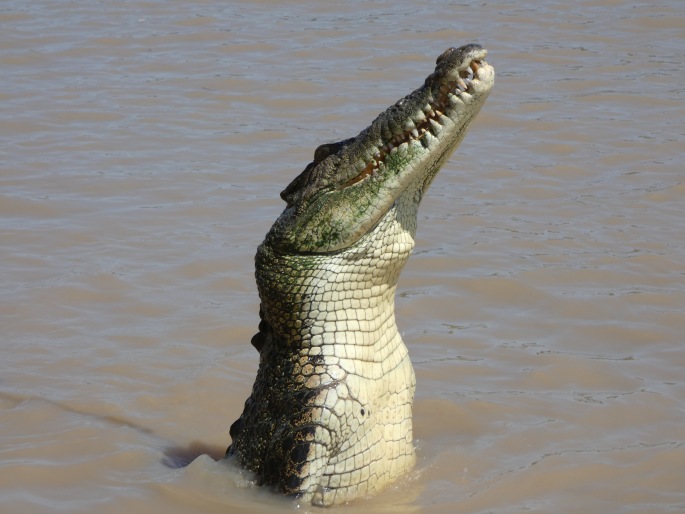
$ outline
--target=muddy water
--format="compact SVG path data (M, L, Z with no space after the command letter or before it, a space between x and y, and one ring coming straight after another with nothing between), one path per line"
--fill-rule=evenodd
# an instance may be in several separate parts
M419 85L445 47L473 41L486 45L498 74L496 88L461 148L438 177L421 208L416 252L403 274L397 316L419 378L414 416L419 460L414 473L380 496L345 507L344 512L671 512L685 510L685 208L684 135L685 16L680 0L652 2L478 2L473 5L399 1L362 3L277 2L7 2L0 7L0 511L5 512L290 512L295 506L251 485L249 479L215 461L229 442L227 430L250 391L258 356L248 342L258 322L252 258L257 245L283 206L277 194L305 166L318 144L355 135L380 111Z

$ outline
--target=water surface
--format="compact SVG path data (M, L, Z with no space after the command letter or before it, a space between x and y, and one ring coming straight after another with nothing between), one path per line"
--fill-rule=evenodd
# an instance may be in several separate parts
M387 1L340 4L313 2L62 2L9 0L0 7L0 260L0 503L3 512L290 512L294 505L250 485L249 478L215 461L229 444L228 427L240 413L256 372L257 354L249 343L259 320L253 265L254 250L284 205L277 195L309 161L316 145L353 136L386 107L421 84L442 50L470 42L486 45L498 74L495 89L460 149L437 178L421 206L416 251L402 276L396 314L416 369L415 433L419 459L415 471L381 496L345 507L340 512L500 513L519 512L672 512L685 510L685 207L683 67L685 18L681 2L496 2L467 3Z

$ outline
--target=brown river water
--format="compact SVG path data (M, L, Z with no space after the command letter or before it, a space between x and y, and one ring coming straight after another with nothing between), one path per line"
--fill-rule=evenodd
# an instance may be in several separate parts
M0 13L0 513L209 513L318 512L253 486L248 477L218 460L229 443L228 428L240 413L256 373L258 355L249 342L258 324L258 302L253 275L254 250L284 205L277 195L308 163L317 145L355 135L385 108L420 85L446 47L473 42L485 45L497 74L496 87L463 144L437 178L421 206L416 250L403 274L397 300L397 318L418 375L414 417L418 463L413 472L380 495L333 510L348 513L644 513L685 511L685 9L681 0L653 2L594 1L472 2L403 1L335 2L25 1L5 0Z

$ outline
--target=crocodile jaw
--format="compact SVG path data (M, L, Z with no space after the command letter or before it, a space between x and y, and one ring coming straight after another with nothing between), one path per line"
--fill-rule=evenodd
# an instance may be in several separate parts
M487 50L476 45L468 45L459 49L449 49L438 58L435 72L428 77L423 86L399 101L376 118L372 124L355 138L317 148L314 160L301 175L294 180L282 194L289 204L268 235L269 243L287 253L327 253L350 247L371 230L404 193L412 194L414 214L423 194L440 168L462 140L471 121L479 111L494 84L494 69L484 61ZM329 147L333 150L322 158L316 155Z

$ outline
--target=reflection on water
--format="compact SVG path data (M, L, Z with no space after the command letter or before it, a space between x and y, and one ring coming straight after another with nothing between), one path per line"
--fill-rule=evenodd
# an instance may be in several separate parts
M249 476L218 461L229 442L228 427L240 412L253 382L258 357L249 341L257 326L257 301L252 272L255 248L283 206L277 195L308 161L317 144L349 137L367 125L377 113L419 85L445 47L473 41L487 45L499 83L462 146L438 178L422 205L416 251L402 277L396 313L418 375L415 423L419 461L413 473L376 498L346 507L345 512L614 512L629 506L634 513L685 509L684 321L685 276L683 140L682 65L685 21L675 0L654 5L550 2L529 8L513 2L464 6L430 2L372 2L360 7L303 2L282 6L270 2L98 4L77 0L67 8L52 2L6 2L2 6L0 191L2 360L0 366L0 501L7 512L95 511L258 512L294 509L292 503L253 486Z

